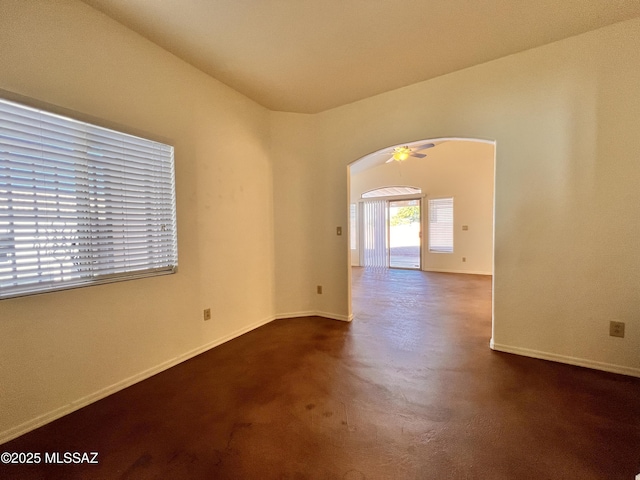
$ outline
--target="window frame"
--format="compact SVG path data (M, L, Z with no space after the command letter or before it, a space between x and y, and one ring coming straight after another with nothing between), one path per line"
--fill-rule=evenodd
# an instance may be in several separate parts
M455 216L454 205L454 196L446 197L429 198L427 204L428 208L427 217L428 236L427 247L429 253L440 254L450 254L454 253L455 238L454 237L454 220ZM439 222L449 227L449 232L445 232L444 237L450 239L450 245L432 245L436 232L434 232L434 223L439 223L436 221L432 221L433 216L437 214L437 208L443 208L447 205L442 205L445 201L450 203L451 216L450 222ZM441 228L443 227L438 227L438 236L442 237L443 235ZM438 203L443 206L438 207Z
M175 178L175 149L170 144L126 131L120 126L111 129L95 119L84 120L81 115L34 101L3 94L0 98L2 110L0 128L0 300L88 286L175 273L178 265ZM33 220L22 224L35 230L31 237L18 231L16 216L16 198L24 199L18 179L20 170L32 157L36 159L31 172L28 167L21 169L33 192L32 209L25 209ZM105 151L93 159L89 153L91 139L102 136L117 139L122 145L130 143L147 152L133 161L127 147L121 147L120 155ZM23 260L35 262L36 278L42 277L43 258L58 258L60 273L52 274L46 279L28 281L25 274L18 274L18 242L22 242ZM115 234L109 235L109 227L101 227L101 237L92 233L98 222L115 222L116 217L123 217L119 250L114 250ZM50 124L60 128L70 148L52 152L55 141L50 141ZM115 273L104 270L99 273L90 265L102 265L99 255L119 256ZM36 117L43 123L40 143L30 134L30 147L22 148L28 129L33 127ZM107 174L112 187L103 189L103 198L99 198L97 186L90 192L82 182L105 183ZM113 177L105 161L118 162L123 172L121 177ZM64 174L55 176L45 173L53 162ZM23 113L25 117L23 128L12 122ZM162 193L149 199L151 184ZM56 185L55 194L43 186L49 181ZM136 164L142 164L146 170L133 173ZM34 153L38 146L42 149L41 158L36 158ZM49 232L45 226L47 219L52 221ZM38 202L48 203L54 206L43 208ZM84 135L75 137L71 130L76 130ZM134 246L138 264L133 263ZM141 199L134 211L132 204ZM51 241L44 245L41 237ZM157 222L161 215L166 223ZM13 258L3 264L2 258ZM121 204L122 212L115 214ZM103 179L98 177L101 168ZM65 160L50 160L59 157Z

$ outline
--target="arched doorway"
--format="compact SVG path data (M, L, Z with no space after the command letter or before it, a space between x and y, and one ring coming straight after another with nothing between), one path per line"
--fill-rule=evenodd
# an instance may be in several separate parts
M367 155L349 165L350 258L349 268L363 268L362 263L364 245L363 240L362 205L369 201L373 192L392 192L393 188L410 186L421 193L413 196L421 199L420 229L422 240L422 250L419 270L426 272L454 273L474 275L493 275L493 262L495 141L463 138L439 138L422 140L406 144L390 146ZM388 199L402 199L405 192L396 191L397 195ZM405 158L399 158L398 151L406 153Z

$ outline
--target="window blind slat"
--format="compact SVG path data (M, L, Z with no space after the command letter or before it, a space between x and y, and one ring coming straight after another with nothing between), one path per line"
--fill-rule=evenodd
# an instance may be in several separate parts
M0 99L0 299L16 296L173 272L177 264L173 147L45 112Z
M7 108L5 104L0 106L0 125L4 122L16 136L25 136L35 132L41 132L44 138L55 138L60 135L61 140L67 139L70 144L77 145L80 139L85 139L99 145L115 145L147 155L151 155L161 152L170 152L173 148L167 145L78 121L65 117L59 116L33 109L29 112L23 109L28 107L20 106L16 108Z
M428 203L429 209L429 251L436 253L453 253L453 198L440 198L438 199L430 199Z
M53 165L58 164L66 166L73 170L78 171L90 169L96 173L113 171L118 172L129 171L133 173L137 172L151 176L163 176L170 169L162 163L162 157L155 157L156 163L153 167L143 161L153 157L146 158L128 155L124 150L120 156L104 156L88 149L68 149L56 148L52 145L32 144L18 141L13 138L4 138L0 135L0 167L9 165L14 167L21 165L29 169L37 168L41 165Z

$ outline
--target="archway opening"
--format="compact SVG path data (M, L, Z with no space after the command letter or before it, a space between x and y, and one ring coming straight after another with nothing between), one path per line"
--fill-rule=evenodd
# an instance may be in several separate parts
M389 213L377 230L363 217L369 203L416 199L421 201L419 224L420 248L419 271L447 274L476 275L491 276L493 287L494 243L495 154L496 145L494 141L479 139L450 137L420 140L406 144L390 146L367 155L350 164L348 168L350 233L349 278L351 288L352 269L376 268L381 269L394 268L390 263ZM386 251L373 266L367 264L366 260L374 245ZM350 312L357 321L358 311L354 310L350 287L349 298ZM398 151L404 152L403 158L399 158ZM380 258L388 259L383 264Z

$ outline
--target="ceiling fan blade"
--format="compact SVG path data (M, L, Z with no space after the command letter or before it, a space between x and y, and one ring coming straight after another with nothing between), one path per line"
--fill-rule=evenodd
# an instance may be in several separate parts
M410 156L418 158L423 158L427 156L426 154L416 153L411 153Z
M385 163L390 163L394 161L394 158L392 157L388 159Z
M414 147L413 146L413 150L418 151L424 150L430 148L435 147L435 144L433 143L427 143L422 145Z

